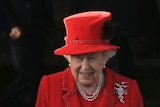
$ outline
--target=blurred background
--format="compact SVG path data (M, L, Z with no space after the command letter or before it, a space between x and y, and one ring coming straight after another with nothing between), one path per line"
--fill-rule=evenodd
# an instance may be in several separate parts
M137 81L140 87L144 101L145 105L145 107L158 107L159 105L160 93L159 88L160 90L160 83L159 85L160 78L159 74L160 70L160 47L159 49L160 44L159 39L160 41L160 27L158 22L160 21L160 1L158 0L155 3L157 4L152 5L148 2L152 0L147 1L143 0L139 1L137 0L135 7L132 9L137 9L136 5L137 6L141 7L136 12L137 14L132 16L136 16L131 20L138 19L135 23L137 22L137 32L132 36L128 38L129 45L130 47L133 60L133 69L134 77ZM67 1L69 0L53 0L53 9L54 13L55 27L54 27L50 29L50 33L46 35L47 41L47 48L45 54L45 71L44 69L45 74L53 73L63 69L68 65L66 61L63 57L57 56L54 55L53 52L56 48L61 47L64 43L63 38L65 34L65 32L63 22L63 18L77 11L74 11L70 12L72 7L73 11L73 7L78 6L80 7L80 5L76 5L81 2L79 2L75 0ZM11 51L8 44L8 38L9 38L6 33L4 33L0 42L0 92L1 94L5 91L7 86L11 83L14 78L16 74L16 73L12 65L12 60ZM155 5L157 9L156 14L153 10L152 12L152 7L155 7ZM71 6L75 3L73 2L77 2L75 6ZM116 5L120 5L122 4L117 3L115 2ZM120 6L121 9L124 6ZM82 3L81 5L86 5ZM82 10L85 11L85 9ZM81 9L77 10L78 11ZM126 11L128 10L123 10ZM149 33L147 32L150 31ZM126 58L125 56L124 59Z

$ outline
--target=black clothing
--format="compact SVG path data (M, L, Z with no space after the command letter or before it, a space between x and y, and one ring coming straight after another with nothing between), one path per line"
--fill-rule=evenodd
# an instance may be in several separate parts
M22 36L18 39L11 39L10 37L9 42L10 46L13 60L13 65L15 69L17 72L15 79L11 84L6 92L5 101L3 102L6 102L3 107L10 107L10 105L17 107L34 107L34 102L40 78L44 73L45 56L46 42L45 40L48 35L48 32L47 32L49 28L54 26L53 8L51 0L8 0L7 3L8 8L7 9L8 22L9 24L10 30L14 27L18 27L20 28L22 32ZM33 104L29 105L27 105L31 103Z

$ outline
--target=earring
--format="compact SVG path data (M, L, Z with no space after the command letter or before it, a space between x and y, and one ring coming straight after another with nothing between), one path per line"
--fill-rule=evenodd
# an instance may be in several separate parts
M105 64L103 67L104 68L106 68Z
M68 65L69 66L71 66L70 62Z

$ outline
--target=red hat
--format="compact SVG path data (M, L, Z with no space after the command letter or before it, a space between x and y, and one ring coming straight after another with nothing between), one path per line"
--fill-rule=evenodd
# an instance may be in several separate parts
M109 21L111 20L111 16L112 16L110 12L102 11L87 11L89 12L84 12L72 15L67 17L63 19L66 29L66 34L65 39L64 37L66 43L65 46L55 50L54 53L57 55L70 55L83 54L93 52L103 51L110 50L114 50L119 49L119 46L112 45L110 44L109 39L102 39L102 34L103 30L102 28L104 24L104 22Z

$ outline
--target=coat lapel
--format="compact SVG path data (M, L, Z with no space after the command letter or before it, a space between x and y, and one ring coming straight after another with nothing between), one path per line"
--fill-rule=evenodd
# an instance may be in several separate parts
M81 106L77 92L77 87L76 89L75 81L71 73L70 67L69 69L68 67L67 71L64 72L63 79L63 89L64 93L63 98L64 101L67 106L68 107L81 107Z
M100 103L99 106L100 107L114 107L114 106L117 101L116 94L113 92L109 92L109 91L104 89L103 92L102 98Z
M67 90L69 89L63 89L67 92L63 95L63 99L65 103L67 106L68 107L81 107L81 106L78 96L77 91L71 89Z
M114 107L115 103L116 105L117 99L117 95L115 90L114 89L114 83L115 79L114 81L115 77L114 79L114 74L110 72L108 72L106 71L110 69L106 69L104 70L105 76L106 81L105 79L105 86L104 84L105 87L103 89L103 93L101 102L99 107L107 107L105 106L110 107Z

